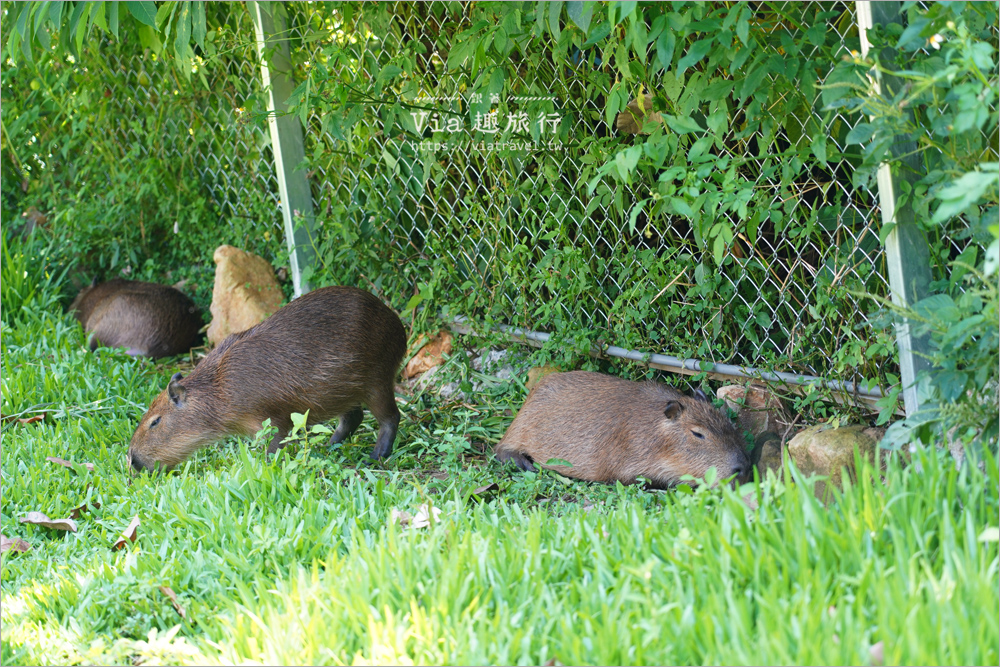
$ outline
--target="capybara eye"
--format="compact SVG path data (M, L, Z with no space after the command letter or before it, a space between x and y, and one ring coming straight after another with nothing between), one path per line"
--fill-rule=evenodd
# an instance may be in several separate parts
M150 428L154 427L160 422L161 418L162 417L158 416L150 422L149 427Z
M701 433L693 430L691 431L694 436L699 439L703 439L706 437Z

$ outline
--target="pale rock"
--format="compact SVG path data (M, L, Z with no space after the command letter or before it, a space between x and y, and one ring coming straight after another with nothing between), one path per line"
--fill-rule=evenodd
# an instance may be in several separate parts
M221 245L213 252L216 269L212 303L210 308L213 319L206 333L211 346L217 346L230 335L251 328L271 315L281 306L283 295L270 264L262 258L229 245Z

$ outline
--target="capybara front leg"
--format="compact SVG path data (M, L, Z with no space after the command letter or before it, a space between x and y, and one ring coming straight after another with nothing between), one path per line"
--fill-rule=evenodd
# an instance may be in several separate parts
M276 454L276 453L285 446L282 442L288 433L288 428L279 426L277 432L273 437L267 449L267 454L272 455Z
M363 411L360 406L341 416L339 421L339 425L329 440L330 445L341 443L351 436L363 420Z

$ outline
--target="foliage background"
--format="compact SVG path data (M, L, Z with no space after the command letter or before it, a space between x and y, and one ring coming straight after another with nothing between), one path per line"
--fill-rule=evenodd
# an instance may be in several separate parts
M940 193L982 162L996 164L996 17L983 4L903 5L908 23L873 37L898 49L899 58L882 66L922 73L932 81L912 82L917 121L906 124L890 99L875 105L864 75L874 62L861 60L852 3L556 3L283 3L272 8L286 14L298 86L292 106L306 126L306 159L316 203L314 284L355 284L376 292L424 330L456 314L553 333L541 355L569 366L587 363L590 345L604 344L878 385L891 394L881 418L888 418L898 382L893 335L868 295L887 296L881 226L871 175L893 137L923 132L920 154L928 174L910 196L929 238L937 288L958 298L971 274L948 263L983 267L997 209L995 188L958 200L947 215L934 215ZM282 233L250 13L231 3L142 3L68 4L62 15L26 9L5 22L3 215L9 221L31 204L50 214L49 228L71 247L79 281L96 273L173 281L184 277L203 306L209 302L213 247L230 242L283 264ZM561 117L555 145L526 151L503 147L487 153L473 147L490 136L473 130L476 114L500 113L499 141L541 139L535 119L550 112ZM615 116L639 95L665 119L632 136L613 129ZM459 120L462 132L417 131L412 110ZM522 111L532 119L530 131L504 130L504 119ZM944 33L943 49L932 49L929 38ZM440 143L437 149L414 147L419 139Z

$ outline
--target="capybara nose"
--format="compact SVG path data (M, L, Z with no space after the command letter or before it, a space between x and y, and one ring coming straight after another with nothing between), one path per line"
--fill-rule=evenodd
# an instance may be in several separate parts
M148 467L144 461L138 456L133 452L130 451L128 455L129 462L134 470L137 472L141 472L144 470L148 469Z
M740 456L733 461L731 471L728 476L735 476L736 480L741 481L745 480L749 477L751 470L751 465L748 458L745 456Z

